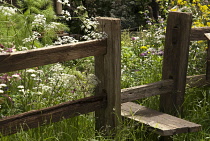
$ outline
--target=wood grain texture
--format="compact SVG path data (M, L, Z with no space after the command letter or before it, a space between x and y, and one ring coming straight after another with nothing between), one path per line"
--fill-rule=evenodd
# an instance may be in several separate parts
M106 53L106 40L96 40L94 41L90 41L80 42L72 44L68 44L62 45L43 48L26 51L21 51L8 54L0 54L0 73L8 72L28 68L40 66L59 62L82 58L90 56L101 55Z
M184 120L170 115L153 110L132 102L122 103L121 114L121 115L128 118L144 124L147 125L149 130L153 131L158 134L162 136L169 136L182 133L196 132L201 130L201 125Z
M170 93L172 93L173 84L173 80L164 80L157 82L143 85L129 88L123 89L121 91L121 102L123 103L136 100L153 96L158 95Z
M84 114L95 111L96 110L102 108L106 106L106 97L104 96L94 96L90 97L74 101L65 102L58 105L47 108L46 108L39 110L35 110L27 112L12 116L4 118L5 119L0 119L0 131L2 135L8 135L13 134L21 130L27 130L33 128L34 128L51 123L60 121L64 119L80 115L80 114Z
M209 81L210 81L210 33L206 33L204 34L207 40L208 47L207 50L207 55L206 68L206 80Z
M182 106L184 99L185 87L186 83L186 79L188 60L189 47L190 39L190 35L192 20L192 14L190 13L178 12L170 12L169 15L167 22L165 45L164 52L162 78L164 80L169 79L173 79L174 81L173 93L171 93L160 95L160 109L162 112L169 113L173 115L179 114L176 112L182 113Z
M124 89L121 89L121 103L129 102L131 101L138 100L143 98L147 98L152 96L165 94L172 93L172 88L173 90L174 83L172 79L167 79L169 80L164 80L156 82L143 85L132 87ZM204 73L203 75L187 76L186 83L187 88L200 87L205 86L209 86L210 84L207 80L206 82L206 76Z
M210 33L210 27L201 27L197 28L192 28L190 38L191 41L206 40L207 40L204 34L205 33Z
M197 88L205 86L210 86L210 84L207 80L206 82L206 75L204 74L200 75L190 76L187 76L186 83L187 84L186 87L188 88L192 88L197 87Z
M99 130L103 130L107 132L104 134L108 133L111 133L108 131L116 129L119 123L119 119L121 110L121 92L120 84L121 72L121 30L120 19L112 18L107 18L101 17L96 19L100 22L100 29L105 32L108 36L107 41L107 52L105 55L101 55L95 56L95 73L101 83L99 84L97 89L96 91L96 95L100 95L101 91L105 91L107 95L107 107L103 109L96 111L96 129Z

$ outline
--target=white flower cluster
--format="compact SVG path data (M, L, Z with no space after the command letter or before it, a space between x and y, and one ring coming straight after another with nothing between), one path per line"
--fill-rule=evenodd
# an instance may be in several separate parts
M56 64L51 67L50 67L49 71L50 69L50 72L56 72L63 71L64 70L61 64L59 63Z
M80 27L87 33L92 29L96 29L99 23L98 22L98 21L93 18L91 19L88 18L83 21L83 25Z
M57 29L59 25L60 26L62 24L55 22L50 22L52 23L48 24L46 28L49 29Z
M1 84L0 85L0 94L5 92L3 91L5 90L2 90L3 87L7 87L7 85L3 83Z
M98 32L100 33L93 31L88 34L81 37L85 40L101 39L103 39L107 38L107 34L104 32Z
M85 10L87 9L85 7L81 5L82 6L78 6L77 9L78 10L82 10L80 11Z
M34 27L45 26L46 22L46 19L44 15L39 14L35 15L34 19L35 18L33 22L32 23L32 27Z
M0 12L4 14L3 15L7 16L11 16L15 14L17 10L16 8L10 7L0 6Z
M57 2L62 3L60 4L66 5L70 7L70 3L69 0L57 0Z
M64 72L64 70L63 66L59 63L58 63L54 65L49 69L52 74L51 77L48 78L48 84L50 84L50 87L54 87L57 86L55 87L69 88L69 86L74 87L72 88L76 87L76 83L74 83L78 80L76 80L76 76L75 75L67 74Z
M38 37L42 35L41 34L37 32L33 32L33 35L28 37L29 38L26 38L22 40L24 44L31 42L35 40L38 40Z
M74 38L69 36L62 36L64 37L59 37L57 41L54 42L54 45L59 45L71 43L75 43L79 41Z
M62 10L61 14L64 15L62 17L68 21L72 20L71 19L71 15L70 12L69 12L66 10Z

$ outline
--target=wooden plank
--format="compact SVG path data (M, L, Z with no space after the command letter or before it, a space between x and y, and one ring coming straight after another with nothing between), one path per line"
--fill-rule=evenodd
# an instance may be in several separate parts
M93 96L91 97L90 97L78 100L66 102L58 105L47 108L46 108L39 110L35 110L27 112L12 116L4 118L5 119L0 119L0 133L3 135L8 135L13 134L19 131L24 130L24 131L29 129L38 127L42 125L50 124L51 123L60 121L64 119L80 115L80 114L84 114L95 111L96 110L102 108L106 106L106 97L104 96Z
M206 80L209 81L210 81L210 33L206 33L204 34L208 41L208 47L207 52L207 56L206 69Z
M8 72L28 68L40 66L59 62L82 58L90 56L101 55L106 53L106 40L94 40L96 41L77 42L79 43L68 44L50 47L42 48L26 51L21 51L8 54L0 54L0 73Z
M210 33L204 33L205 38L208 40L210 40Z
M101 55L95 56L95 73L98 78L100 82L97 89L96 90L96 95L100 95L102 91L106 91L104 92L107 93L107 107L103 109L96 111L95 115L96 117L96 129L101 131L101 130L105 131L105 134L109 134L112 133L108 131L114 131L118 125L119 124L119 120L121 109L121 93L120 95L121 90L120 86L121 68L121 32L120 19L112 18L107 18L101 17L96 19L99 21L101 30L105 32L108 36L107 41L107 52L105 55Z
M4 60L10 56L10 54L8 53L1 54L0 52L0 62Z
M173 93L164 94L160 95L160 110L165 113L169 113L173 115L181 114L182 112L182 106L184 99L185 88L186 82L186 78L188 62L189 45L190 41L190 35L192 20L192 14L190 13L178 12L170 12L168 17L166 33L165 45L163 63L162 79L164 80L169 79L173 79L174 81Z
M206 38L204 34L205 33L210 33L210 27L201 27L199 28L192 28L191 31L190 39L191 41L206 40Z
M150 97L152 96L166 94L172 92L173 86L173 80L169 79L167 80L163 80L156 82L148 84L138 86L122 89L121 90L121 103L129 102L132 101L141 99ZM207 80L206 82L206 76L204 73L203 75L187 76L186 82L187 84L187 88L199 87L206 86L210 86L210 84Z
M153 131L156 133L161 135L162 136L169 136L182 133L196 132L201 130L201 125L190 122L173 116L163 113L153 110L132 102L126 102L128 103L123 103L121 109L121 115L130 119L132 119L139 122L144 124L148 126L148 129Z
M143 85L134 87L132 87L124 89L121 90L121 103L123 103L140 99L145 98L152 96L158 95L165 94L172 92L173 84L173 80L164 80L157 82Z
M200 75L190 76L187 76L186 84L187 82L187 88L200 87L206 86L210 86L210 84L207 80L206 82L206 75L204 74Z

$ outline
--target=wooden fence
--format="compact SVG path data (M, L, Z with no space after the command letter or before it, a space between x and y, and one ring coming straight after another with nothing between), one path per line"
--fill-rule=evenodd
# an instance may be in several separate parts
M192 14L190 13L174 12L170 12L168 20L167 25L164 53L163 67L162 76L162 80L158 82L153 83L135 87L124 89L122 91L121 99L122 103L136 100L156 95L160 95L160 110L163 112L168 113L173 115L177 115L182 113L182 105L184 100L184 96L186 84L190 87L199 87L209 85L209 83L206 78L208 76L209 79L210 65L208 60L207 63L207 75L203 74L194 76L186 76L187 72L189 49L189 45L190 41L210 40L210 38L207 38L209 34L204 33L210 33L210 27L192 28L191 30L192 18ZM210 56L210 49L208 49L208 55L207 59L209 60Z
M108 38L104 40L90 41L38 49L4 54L0 54L0 73L44 65L59 62L86 57L91 56L95 56L95 73L101 82L98 86L96 90L95 96L88 97L80 100L66 102L55 106L39 110L30 111L25 113L4 118L0 120L0 132L4 135L12 134L21 130L19 129L27 130L31 128L35 128L43 124L60 121L64 118L68 118L82 114L95 111L96 121L96 129L101 130L108 128L113 129L118 125L119 119L121 116L121 103L132 101L156 95L160 95L160 109L164 112L176 115L178 114L173 112L177 110L179 114L182 110L182 105L184 98L186 83L193 87L203 86L208 84L206 77L206 75L190 76L186 77L188 60L189 42L199 40L206 40L204 33L210 33L210 27L200 28L195 28L191 29L192 15L188 13L170 12L167 26L166 37L166 41L164 53L163 70L163 76L161 81L149 84L128 88L120 90L120 77L121 73L120 52L121 52L120 45L120 20L113 18L98 18L102 30L108 34ZM207 67L208 79L209 77L209 61L207 61Z
M11 53L4 53L0 54L0 73L3 73L28 68L34 67L81 58L91 56L95 56L95 68L96 76L100 79L100 83L94 96L89 97L73 101L66 102L55 106L42 109L38 110L35 110L12 116L0 119L0 131L2 135L8 135L13 134L21 130L27 130L31 128L35 128L43 124L47 124L55 122L78 115L96 111L96 129L102 129L108 127L111 129L117 126L117 117L120 117L120 50L120 35L121 37L120 21L119 19L111 18L98 18L102 30L108 34L108 38L104 40L100 40L81 42L73 44L69 44L56 46L45 48L36 49L28 51L22 51Z

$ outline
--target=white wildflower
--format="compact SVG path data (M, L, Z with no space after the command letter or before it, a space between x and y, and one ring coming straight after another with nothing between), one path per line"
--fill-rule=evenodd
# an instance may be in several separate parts
M87 9L83 6L78 6L77 9L80 10L85 10Z
M30 42L35 41L33 40L38 40L38 37L42 35L41 34L37 32L33 32L32 36L29 36L29 37L22 40L24 44Z
M98 83L98 78L93 74L89 74L87 77L89 83L93 85L97 85Z
M36 74L31 74L31 77L34 77L32 78L36 77Z
M75 43L79 41L74 38L69 36L62 36L64 37L59 37L57 41L54 42L54 45L59 45L71 43Z
M16 74L13 74L12 77L15 78L20 78L20 75Z
M57 0L57 2L62 3L60 4L66 5L70 7L70 3L69 0Z
M59 25L60 27L61 24L56 22L52 22L45 27L48 29L57 29Z
M36 94L38 95L42 95L42 92L37 92Z
M23 89L24 89L24 86L22 85L20 85L16 88Z
M31 73L33 73L37 72L33 69L29 69L27 70L26 71L26 72Z
M71 20L71 16L70 12L69 12L66 10L62 10L61 13L63 15L63 19L64 18L68 21L70 21Z
M8 87L7 86L6 84L0 84L0 88L4 87Z
M24 93L25 93L25 90L23 89L21 89L17 91Z
M4 91L0 89L0 93L4 93Z
M32 23L32 27L38 27L42 26L40 27L45 26L46 22L46 19L44 15L38 14L39 15L35 15L35 17L33 18L35 18L33 22Z
M11 16L15 14L17 10L17 9L12 7L0 6L0 12L3 13L4 16Z

